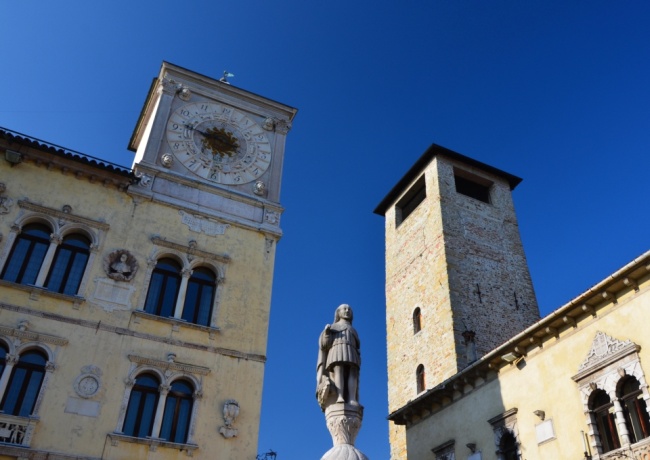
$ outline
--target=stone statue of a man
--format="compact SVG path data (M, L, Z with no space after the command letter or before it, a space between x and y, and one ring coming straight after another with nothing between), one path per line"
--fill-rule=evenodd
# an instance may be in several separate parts
M330 378L334 385L337 398L335 403L345 403L358 405L358 392L359 370L361 361L360 356L360 343L357 332L352 326L353 314L351 307L346 304L341 304L336 311L333 325L327 324L319 339L319 352L317 368L317 395L320 405L324 408L329 391Z

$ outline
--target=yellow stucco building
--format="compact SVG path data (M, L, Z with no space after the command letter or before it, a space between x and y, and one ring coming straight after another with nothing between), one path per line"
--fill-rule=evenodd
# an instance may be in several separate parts
M248 460L256 456L276 242L281 238L279 195L285 139L297 110L165 62L148 95L129 147L136 153L133 169L124 168L6 130L0 130L0 459L144 459L219 458Z
M540 320L510 194L521 180L507 173L434 144L374 210L385 217L387 326L391 459L545 460L552 459L650 459L650 419L647 407L650 396L645 375L650 369L648 323L650 319L650 252L644 254L544 318Z

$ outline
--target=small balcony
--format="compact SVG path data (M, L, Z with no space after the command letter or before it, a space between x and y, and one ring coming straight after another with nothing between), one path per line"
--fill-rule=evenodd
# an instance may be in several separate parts
M38 421L38 418L23 417L7 415L0 413L0 443L29 447L33 431Z

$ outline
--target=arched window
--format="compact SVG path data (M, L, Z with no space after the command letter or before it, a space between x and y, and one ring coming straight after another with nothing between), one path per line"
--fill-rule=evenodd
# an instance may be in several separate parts
M159 396L159 388L160 382L154 375L148 374L143 374L138 376L133 386L130 396L125 418L123 429L124 434L130 436L143 438L151 435L155 415Z
M181 266L174 260L169 258L165 258L158 261L152 275L146 300L144 310L149 313L164 317L171 317L174 313L174 309L178 294L181 280Z
M422 326L421 321L422 321L420 308L419 307L414 310L413 315L413 328L414 334L418 333L421 329Z
M50 244L50 239L51 229L44 225L40 224L31 224L23 227L21 232L18 236L5 265L1 278L8 281L21 284L34 284Z
M47 359L46 355L42 352L38 350L30 350L20 355L19 360L13 368L4 396L0 405L0 409L6 414L25 417L31 415L44 378Z
M90 253L90 240L84 236L79 234L73 234L65 237L62 242L57 248L45 285L47 289L64 294L73 295L77 294L88 260Z
M623 408L631 443L635 443L649 436L650 436L650 420L645 401L642 394L639 381L634 377L630 376L625 379L620 387L619 394Z
M171 388L166 398L165 406L160 434L160 438L177 443L186 443L188 434L193 402L193 386L188 382L183 380L179 380L172 383Z
M512 432L507 429L503 434L500 441L499 446L499 450L501 455L499 458L503 460L518 460L518 451L516 438Z
M589 407L596 419L596 423L601 444L604 453L620 447L620 443L617 430L613 405L609 396L604 390L596 390L592 395Z
M212 308L216 283L216 276L212 271L204 267L199 267L194 270L189 280L183 309L182 318L187 321L193 323L206 326L210 326L211 320Z
M425 371L424 367L421 363L417 368L416 373L416 378L417 392L418 394L425 390L426 386L425 385Z

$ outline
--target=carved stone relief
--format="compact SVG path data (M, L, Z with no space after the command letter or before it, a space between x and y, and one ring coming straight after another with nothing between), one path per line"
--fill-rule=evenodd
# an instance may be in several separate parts
M270 224L273 225L278 225L280 220L280 213L273 211L269 210L265 210L265 221Z
M137 272L139 266L137 261L133 255L127 250L121 249L112 252L105 257L104 262L104 269L108 277L117 281L131 281Z
M88 365L81 368L81 373L74 382L73 387L76 393L83 398L92 398L98 393L101 387L101 381L102 371L96 366Z
M225 439L236 437L238 433L237 429L233 427L235 421L239 414L240 409L239 404L236 400L230 400L225 401L223 409L223 415L225 426L220 427L219 431Z
M218 223L199 216L192 215L184 212L185 211L179 211L181 218L181 222L186 225L187 225L190 230L199 233L204 233L210 236L223 235L230 225Z
M14 199L4 196L0 196L0 214L6 214L10 212L14 204ZM0 183L0 195L4 194L6 190L6 183Z
M255 195L262 196L266 195L266 186L264 182L260 181L256 181L253 187L253 191Z
M630 341L621 341L611 337L602 332L598 331L593 341L591 348L582 364L579 367L578 372L582 371L588 368L596 366L610 357L623 350L630 347L634 347L634 344Z
M173 155L169 154L170 153L166 153L161 156L161 162L164 167L169 168L173 165L174 159Z

